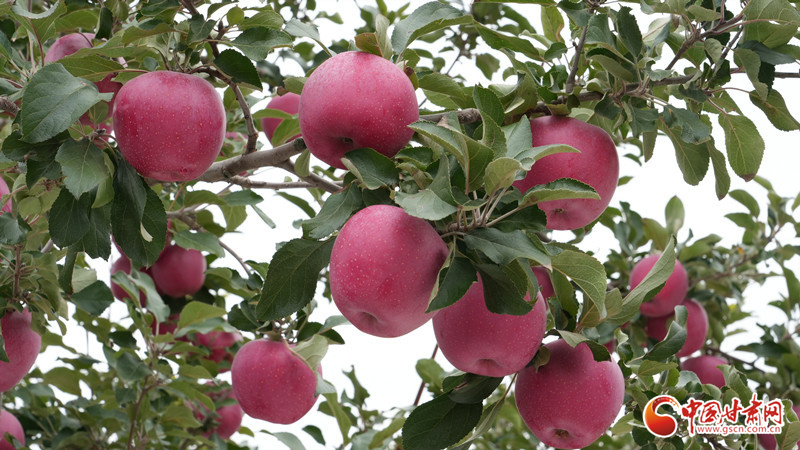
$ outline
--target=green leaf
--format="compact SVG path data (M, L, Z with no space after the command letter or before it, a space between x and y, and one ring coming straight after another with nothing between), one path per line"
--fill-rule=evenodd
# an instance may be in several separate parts
M20 110L19 119L22 138L25 142L36 143L41 142L53 137L65 130L93 105L105 97L100 95L94 83L72 76L60 63L51 63L38 70L26 85L22 98L23 106Z
M686 142L682 137L675 134L675 130L662 119L661 122L661 129L665 132L672 142L675 150L677 162L686 182L692 185L697 185L705 176L708 170L711 149L713 149L713 140L709 140L698 144Z
M213 20L207 20L200 14L194 14L187 22L189 25L189 31L187 35L187 42L191 44L197 42L207 39L217 23Z
M287 47L292 45L292 38L287 33L272 28L262 27L246 28L241 34L231 41L232 45L244 53L244 55L253 60L260 61L266 59L270 51L277 47Z
M678 230L682 227L685 219L685 210L682 202L678 196L673 196L667 203L665 210L665 215L667 230L670 234L676 234Z
M744 116L728 114L720 114L718 120L725 133L725 137L728 160L735 173L746 181L753 180L760 166L765 148L765 144L753 122L748 118Z
M473 429L480 419L482 412L482 408L480 403L463 404L454 402L445 394L415 408L408 417L402 429L403 448L409 450L439 448L445 448L457 443Z
M340 228L353 214L364 206L362 199L361 191L353 184L349 184L345 189L332 195L327 198L318 214L314 218L302 221L302 227L305 234L312 239L320 239L329 235Z
M474 22L471 15L464 15L462 11L451 6L436 1L432 1L421 6L414 11L408 16L396 23L392 35L392 47L395 53L400 54L407 48L409 44L421 36L434 31L460 24L464 24Z
M347 152L343 161L344 164L368 189L373 190L381 187L393 185L399 183L399 172L392 160L384 155L370 148L359 148Z
M747 22L744 28L744 40L753 40L761 43L770 48L775 48L781 45L788 43L797 31L800 24L800 15L794 6L788 0L751 0L742 11Z
M166 213L159 197L126 162L121 161L117 168L114 181L115 196L112 205L111 223L113 236L125 255L130 258L133 267L151 266L157 259L164 247L167 229Z
M800 123L791 114L785 103L784 99L779 92L773 89L769 91L767 98L764 99L755 92L751 92L749 97L752 103L764 112L766 116L777 129L784 131L800 130Z
M592 187L584 183L574 179L566 178L562 178L543 185L537 185L526 191L524 196L520 202L520 206L530 206L545 201L568 199L599 199L600 197Z
M473 99L484 120L489 119L493 120L497 125L502 125L504 121L504 109L496 93L490 89L484 88L480 86L475 86L473 90Z
M295 239L286 243L274 254L257 307L257 314L260 320L269 321L290 315L307 305L312 299L316 290L320 271L329 264L334 239L323 241L314 241L302 239Z
M517 258L526 258L548 267L551 262L550 257L539 242L535 242L521 230L507 232L492 228L481 228L471 231L463 238L469 249L480 251L496 264L505 265Z
M49 229L53 243L62 248L69 246L80 241L87 232L90 222L88 215L88 211L91 207L92 199L89 193L82 195L78 200L66 190L61 190L51 209L49 217Z
M407 194L403 192L397 192L395 199L396 203L402 207L406 212L413 216L428 220L434 221L443 219L455 213L458 209L455 205L448 203L440 197L437 193L430 189L425 189L413 194Z
M251 60L247 57L232 49L228 49L221 52L214 60L214 64L223 72L231 77L233 82L238 83L245 83L258 90L262 90L262 85L257 71Z
M680 351L684 344L686 339L687 332L685 328L686 324L687 312L685 306L680 305L675 308L675 318L670 325L667 335L663 340L655 345L644 357L646 360L659 361L664 361L669 357Z
M112 30L114 22L113 14L111 10L105 6L102 6L99 13L98 18L97 28L95 34L95 39L107 39L111 37Z
M623 299L622 306L624 312L629 313L631 317L618 317L619 320L615 320L616 323L622 323L630 319L637 311L649 292L663 285L672 273L675 266L675 249L676 241L674 235L655 264L641 282Z
M259 9L257 13L250 17L245 18L242 22L237 25L239 29L244 30L255 27L263 27L279 29L283 26L284 21L281 15L268 7L264 7Z
M276 438L282 443L287 446L291 450L304 450L306 449L302 442L298 437L291 433L287 432L267 432Z
M616 28L623 43L628 49L636 60L641 53L643 45L642 36L635 17L631 12L631 8L627 7L622 7L617 14L616 19Z
M730 176L727 170L727 166L724 154L712 146L708 148L714 171L716 181L715 186L716 192L718 199L724 198L730 188Z
M525 115L516 123L502 127L506 139L507 151L505 156L513 158L520 162L522 166L525 170L529 170L536 158L536 153L532 145L532 137L529 119Z
M243 190L232 192L224 197L225 202L230 206L251 206L260 203L264 200L260 195L249 189L243 189Z
M482 264L476 265L483 285L484 300L488 310L496 314L524 315L532 310L532 305L525 300L528 284L528 280L519 263L515 262L506 266L500 266L488 264ZM526 266L530 271L530 267L526 262Z
M357 35L353 38L357 48L362 51L368 53L383 57L383 54L376 35L375 33L361 33Z
M93 316L99 316L114 302L114 298L110 289L106 283L102 281L96 281L78 292L72 295L71 300L77 307L87 312Z
M197 301L192 301L185 306L181 312L177 325L179 329L199 324L208 320L224 316L227 313L225 309L205 303Z
M134 382L142 379L151 373L149 368L142 362L140 358L133 353L123 350L119 356L115 356L116 360L111 365L115 367L121 379L127 382Z
M680 139L687 143L699 143L710 136L711 129L695 112L685 109L666 106L663 112L663 119L670 128L676 127L680 127L681 131Z
M448 393L448 397L454 402L462 404L481 404L483 400L491 395L503 380L503 377L492 377L466 373L459 384L452 391Z
M542 58L538 49L532 44L530 40L507 34L501 33L476 22L474 25L484 42L492 48L496 50L510 50L515 52L519 52L528 57L537 60L541 60ZM562 20L562 28L563 26L563 18Z
M477 274L476 270L468 259L457 256L451 261L449 265L441 269L438 276L438 288L426 311L430 312L444 308L453 304L462 298L477 279Z
M607 283L606 272L602 264L596 259L588 254L572 250L564 250L552 257L552 268L562 273L573 280L582 290L595 306L601 317L606 317L606 312L605 302L606 294L606 287Z
M321 38L318 29L312 23L305 23L295 19L291 19L284 27L285 32L296 37L307 37L319 42Z
M758 217L760 213L760 209L759 205L757 201L751 194L746 191L742 190L734 190L728 194L735 200L746 207L751 215L754 217Z
M91 142L87 140L76 141L69 139L61 145L56 155L55 159L61 166L62 171L65 176L64 182L67 189L77 198L95 188L105 179L110 176L104 160L103 152Z
M458 106L463 107L466 103L466 98L461 85L460 85L453 79L447 75L436 73L432 73L419 78L419 87L423 90L442 94L450 98Z
M21 243L25 241L27 237L27 233L31 230L30 226L21 218L23 217L15 218L11 213L2 213L0 216L0 244L13 245Z
M117 61L95 54L73 54L60 59L58 63L64 66L67 71L74 76L95 82L102 80L109 74L121 71L124 67Z
M501 189L509 188L513 183L518 172L523 170L521 163L514 159L507 157L501 157L490 162L486 169L485 180L486 191L491 193L499 191Z
M181 230L173 235L176 244L182 248L191 249L195 249L201 251L210 253L220 257L224 256L225 252L219 241L219 238L213 234L206 232L195 232L187 230Z

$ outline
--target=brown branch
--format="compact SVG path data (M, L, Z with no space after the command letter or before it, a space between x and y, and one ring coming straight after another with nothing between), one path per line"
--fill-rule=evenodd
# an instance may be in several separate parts
M276 190L302 188L311 188L315 186L307 182L269 182L252 180L250 178L237 175L226 179L226 182L250 189L271 189Z
M421 399L422 394L424 391L425 383L426 385L424 378L421 383L417 393L414 401L413 406L417 406L419 403ZM431 356L430 359L434 359L436 356L439 348L438 344L436 344L433 351Z
M480 112L474 108L463 109L456 112L460 123L464 124L477 122L481 120ZM438 123L441 119L452 111L446 111L448 112L437 113L420 116L420 120L423 120Z
M333 193L340 191L343 187L341 185L318 176L315 174L311 174L308 176L300 178L315 187ZM294 163L288 160L286 160L275 166L296 174Z
M576 53L574 57L568 78L565 85L565 94L570 95L574 88L578 69L588 32L588 25L583 28L582 33L576 47Z
M15 118L19 111L19 107L12 101L6 96L0 96L0 109L9 113Z
M226 180L244 171L269 166L273 166L277 167L282 163L291 157L300 153L307 148L302 138L297 139L269 150L264 150L251 153L221 161L215 162L196 180L200 181L211 182Z

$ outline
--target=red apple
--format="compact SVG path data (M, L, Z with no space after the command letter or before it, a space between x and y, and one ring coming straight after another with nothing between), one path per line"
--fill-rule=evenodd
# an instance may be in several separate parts
M6 433L10 434L24 445L26 443L24 430L16 417L10 413L0 408L0 450L14 450L16 447L10 443L10 441L5 438Z
M545 201L538 204L539 208L546 213L547 221L547 228L555 230L571 230L584 227L597 219L609 204L617 186L619 171L619 162L615 144L609 135L601 128L573 118L560 116L543 116L531 120L532 141L533 147L554 144L566 144L578 149L581 153L559 153L543 157L535 163L524 179L516 181L514 185L524 193L534 186L548 183L560 178L572 178L587 184L596 190L601 199L570 199Z
M206 262L205 258L200 251L193 249L186 249L174 244L165 248L151 268L151 275L159 292L174 297L181 297L193 294L201 289L205 278Z
M282 111L292 115L298 114L299 109L300 99L300 95L290 92L288 92L283 95L273 97L271 101L267 105L267 109L274 109ZM272 142L272 139L277 128L283 120L283 119L272 117L266 117L261 120L262 129L270 142ZM301 136L300 133L288 139L290 141Z
M531 360L539 348L546 330L547 316L544 299L540 292L537 298L537 302L529 313L520 316L491 313L485 303L482 281L479 277L477 282L472 285L464 296L454 304L439 311L433 319L433 327L437 342L445 358L459 370L492 377L501 377L515 373L524 368Z
M709 326L707 314L702 305L695 300L686 298L681 304L687 308L686 336L686 340L680 351L676 353L677 358L687 356L702 348L705 343ZM674 313L665 316L657 317L648 317L646 322L645 329L648 336L660 341L666 337L668 329L667 323L671 321L674 317Z
M4 179L0 176L0 197L11 193L8 185ZM12 212L12 202L10 197L3 205L0 211L5 212Z
M71 33L63 36L56 40L50 47L45 55L44 62L48 63L57 61L64 57L72 54L83 48L91 48L94 37L94 33ZM99 122L103 122L106 118L111 116L113 112L115 98L117 93L123 84L112 80L117 74L109 74L102 80L95 82L100 93L115 93L108 105L107 117L100 118ZM87 113L80 117L80 123L84 125L93 125ZM110 133L112 125L104 124L100 126L105 129Z
M549 362L538 368L531 366L519 372L515 387L516 404L522 418L535 436L546 445L561 448L580 448L590 445L603 435L614 421L622 406L625 394L625 379L618 365L612 361L597 362L593 358L591 350L584 342L573 348L562 339L545 345L550 352Z
M174 334L177 329L177 327L180 315L178 314L172 314L167 318L166 322L160 323L155 319L151 323L151 329L154 335L162 335L170 333ZM180 340L185 340L185 338L177 338Z
M686 359L681 362L681 370L685 370L693 372L697 375L701 383L714 385L720 388L726 384L722 370L717 366L729 364L726 360L714 355L702 355L695 357Z
M775 450L777 447L777 440L773 434L758 434L758 440L761 446L766 450ZM792 406L792 409L799 418L800 416L800 405ZM800 449L800 441L797 445L797 448Z
M248 342L239 349L234 358L231 371L233 389L236 397L244 412L251 417L278 424L291 424L303 417L316 404L316 374L301 357L292 351L287 343L262 339Z
M448 255L448 248L431 225L422 219L411 216L399 207L387 205L374 205L363 209L350 218L339 233L332 250L329 275L332 297L340 311L352 324L365 333L382 337L395 337L403 335L417 328L432 318L434 314L425 312L440 269Z
M342 52L323 62L307 79L300 99L299 118L301 133L311 153L324 162L338 168L346 168L340 160L347 151L362 147L369 147L388 157L392 157L408 143L414 132L407 126L419 119L419 110L413 85L403 70L380 56L362 52Z
M123 157L143 176L163 181L188 181L198 177L213 163L220 151L225 134L226 116L220 96L209 82L196 76L176 72L159 71L143 74L126 83L117 94L113 116L115 135Z
M541 293L545 299L555 296L554 288L547 269L541 266L535 266L531 268L533 272L536 277Z
M642 303L640 309L642 314L649 317L660 317L674 312L674 307L680 304L686 297L688 290L688 276L682 264L676 260L672 274L670 275L662 289L653 297L649 301ZM660 255L653 254L644 258L634 265L630 275L630 286L631 290L637 286L645 277L656 263Z
M196 341L198 345L206 347L210 350L209 360L219 363L224 360L232 361L233 356L231 352L234 344L243 340L242 336L238 333L232 332L218 331L214 330L207 333L196 333Z
M0 393L8 391L18 384L29 372L36 360L41 349L41 336L31 328L32 314L27 310L20 312L14 311L6 312L0 321L0 328L5 344L5 348L9 362L0 361Z
M226 440L230 438L240 428L243 416L243 411L238 402L216 408L215 414L209 414L208 409L202 404L195 408L195 417L201 422L205 422L208 429L201 434L205 437L210 438L212 434L217 434L221 439ZM220 403L229 399L235 399L232 389L224 389L218 392L213 392L208 395L215 403Z

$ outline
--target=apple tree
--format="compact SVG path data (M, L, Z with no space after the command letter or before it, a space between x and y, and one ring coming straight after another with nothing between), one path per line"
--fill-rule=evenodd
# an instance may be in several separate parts
M788 0L653 0L624 4L594 0L488 0L471 2L153 1L38 0L0 4L0 203L0 450L24 444L36 448L246 448L262 430L294 449L304 441L345 448L583 448L795 448L800 426L792 406L800 403L800 282L794 269L800 249L800 192L782 192L758 172L770 151L762 136L795 136L800 124L792 115L792 79L798 78L800 13ZM332 384L323 371L329 346L348 346L340 331L347 327L390 340L431 322L441 356L417 361L421 395L386 410L371 409L365 398L382 383L357 377L358 354L347 386ZM661 393L686 402L782 401L784 423L779 434L694 434L684 420L670 437L656 437L644 424L648 402ZM639 213L617 192L671 147L682 177L669 183L694 185L691 196L733 200L736 208L724 217L740 230L734 239L688 231L692 218L677 195L663 205L664 218ZM259 259L243 258L229 240L251 216L259 219L263 229L292 236ZM768 306L781 318L746 331L747 341L729 349L756 308ZM63 339L76 326L101 350L89 355ZM773 298L753 297L751 286L778 282ZM309 416L313 425L277 432L274 424L290 424ZM112 321L105 311L125 304L125 319ZM271 230L284 215L293 215L294 228ZM264 208L266 195L280 199L282 207ZM41 361L47 349L58 349L58 361ZM729 416L729 424L745 424L745 413Z

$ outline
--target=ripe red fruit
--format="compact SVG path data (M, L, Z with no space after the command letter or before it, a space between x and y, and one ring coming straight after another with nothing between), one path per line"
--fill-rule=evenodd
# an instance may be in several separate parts
M761 446L766 450L775 450L777 447L777 442L776 437L772 434L758 434L758 440ZM799 418L800 416L800 405L792 406L792 409ZM800 442L797 444L797 448L800 450Z
M0 450L14 450L15 446L10 443L5 437L6 433L9 433L22 443L25 444L25 433L20 423L16 417L10 413L0 408Z
M541 293L545 299L555 296L554 288L547 269L541 266L535 266L531 268L533 272L536 277Z
M387 205L374 205L361 210L348 220L338 236L332 249L329 275L332 297L340 311L352 324L365 333L382 337L395 337L403 335L417 328L432 318L433 314L425 312L440 269L448 255L448 249L434 228L424 220L411 216L399 207Z
M491 313L486 306L482 282L479 277L477 282L472 285L464 296L454 304L439 311L433 319L433 327L437 342L445 358L459 370L492 377L501 377L512 374L524 368L531 360L539 348L546 330L547 314L544 300L540 292L533 309L529 313L519 316Z
M242 336L238 333L221 331L214 330L207 333L196 333L196 341L198 345L206 347L210 350L210 354L207 359L219 363L224 360L232 361L233 355L231 351L234 344L243 340Z
M244 412L251 417L278 424L291 424L303 417L316 404L316 374L301 357L294 353L286 342L271 341L262 339L249 342L241 347L234 358L231 371L233 389L236 397Z
M71 33L63 36L57 39L50 47L45 55L44 62L48 63L57 61L64 57L72 54L83 48L91 48L94 37L94 33ZM108 105L107 117L110 117L113 113L114 105L116 94L122 87L122 83L111 80L117 74L109 74L103 79L94 83L100 93L115 93ZM92 123L87 113L80 117L80 123L84 125L91 125ZM103 127L110 133L110 125L103 125ZM101 122L107 118L100 118Z
M642 303L640 309L642 314L649 317L660 317L674 312L674 307L680 304L686 297L688 290L688 276L682 264L677 259L672 273L667 280L663 288L653 297L649 301ZM644 258L634 265L630 275L630 289L635 288L645 277L656 263L660 255L653 254Z
M10 194L10 190L8 185L4 179L0 176L0 197L7 194ZM0 209L0 215L3 212L12 212L12 202L10 197L3 205Z
M193 249L186 249L174 244L164 249L149 271L159 292L174 297L180 297L193 294L201 289L205 280L206 260L200 251Z
M206 407L201 404L195 411L195 416L201 423L207 422L207 430L202 433L203 437L210 438L213 434L217 434L221 439L226 440L230 438L240 428L244 412L238 402L216 408L215 415L211 415ZM225 389L219 392L213 392L208 395L215 403L220 403L228 399L235 399L232 389Z
M680 351L676 353L677 358L687 356L702 348L706 339L709 325L706 311L701 304L692 299L685 299L681 304L687 308L687 315L686 330L687 334L685 342ZM666 324L674 318L674 313L660 317L648 317L646 322L645 329L648 336L660 341L666 337L668 329Z
M30 311L26 310L22 312L14 311L6 312L0 321L0 328L5 344L5 348L9 361L7 362L0 361L0 393L8 391L19 383L29 372L36 360L41 349L41 336L31 328L32 315Z
M282 111L292 115L298 114L299 109L300 99L300 95L290 92L288 92L283 95L273 97L267 105L267 109L274 109ZM277 128L283 120L283 119L272 117L264 117L261 122L261 127L269 141L272 142L272 139ZM300 133L288 139L290 141L301 136Z
M625 380L619 366L612 361L597 362L593 358L591 350L584 342L573 348L562 339L546 345L550 353L549 363L538 368L531 366L519 372L515 387L516 404L521 416L534 435L546 445L561 448L580 448L590 445L606 432L615 419L623 404L625 392Z
M413 85L403 70L380 56L362 52L342 52L323 62L307 79L300 99L299 120L302 135L311 153L324 162L338 168L346 168L340 160L347 151L362 147L369 147L386 156L391 158L408 143L414 132L407 126L419 119L419 110Z
M116 138L123 156L141 175L163 181L188 181L198 177L211 165L219 153L224 139L226 120L225 111L220 96L208 81L193 75L166 71L157 71L138 76L124 85L117 95L113 117Z
M686 359L681 362L681 370L685 370L693 372L697 375L701 383L714 385L720 388L726 384L723 372L717 366L729 364L726 360L714 355L703 355Z
M554 230L571 230L584 227L599 217L608 205L615 191L619 175L619 161L614 141L603 129L574 118L559 116L545 116L531 120L532 141L533 147L554 144L566 144L578 149L581 153L559 153L544 157L535 163L524 179L515 182L514 186L524 193L535 185L545 184L560 178L572 178L592 186L597 192L601 199L570 199L546 201L538 204L539 208L545 212L547 219L547 228Z

